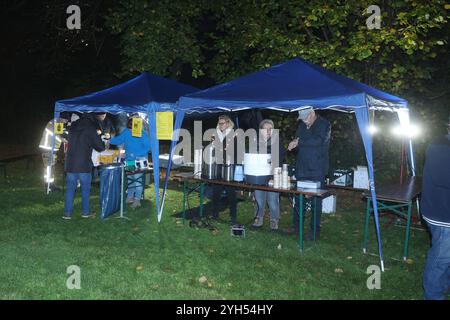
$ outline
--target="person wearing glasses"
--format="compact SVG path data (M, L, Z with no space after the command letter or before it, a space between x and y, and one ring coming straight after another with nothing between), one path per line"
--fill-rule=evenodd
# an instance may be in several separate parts
M272 231L278 230L278 224L280 215L279 200L279 193L260 190L255 190L254 193L256 204L256 212L254 222L252 225L253 228L259 228L263 226L264 213L266 204L268 204L270 213L270 227ZM273 160L278 157L279 165L283 163L285 152L283 145L279 139L274 139L274 124L272 120L268 119L263 119L259 125L259 138L257 142L258 153L271 154ZM274 152L279 152L276 158Z

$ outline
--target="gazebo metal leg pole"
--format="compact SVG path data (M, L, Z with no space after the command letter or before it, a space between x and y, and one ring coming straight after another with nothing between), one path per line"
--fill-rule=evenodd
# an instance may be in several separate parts
M120 217L123 218L124 199L124 194L125 190L124 183L124 167L122 164L121 169L121 198L120 213Z
M299 243L301 252L303 252L304 247L303 238L303 194L299 194L301 195L298 195L298 199L299 207L298 211L299 219Z
M412 202L411 200L408 204L407 221L406 231L404 249L404 253L403 260L405 260L406 261L408 253L408 249L410 233L411 214L412 208Z
M185 221L186 217L186 197L187 183L187 179L184 179L183 182L183 202L182 206L183 210L183 221Z
M204 193L204 185L203 181L200 185L200 209L199 207L200 213L200 219L203 219L203 209Z
M371 199L369 198L367 198L367 204L365 216L365 223L364 232L363 249L363 253L367 253L367 248L368 234L369 220L371 208Z

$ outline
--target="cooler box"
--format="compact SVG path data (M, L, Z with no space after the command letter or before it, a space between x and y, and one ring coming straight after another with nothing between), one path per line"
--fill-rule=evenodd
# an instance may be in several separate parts
M116 165L112 165L101 168L100 173L100 196L101 218L104 219L116 212L120 210L121 192L121 168L120 164Z

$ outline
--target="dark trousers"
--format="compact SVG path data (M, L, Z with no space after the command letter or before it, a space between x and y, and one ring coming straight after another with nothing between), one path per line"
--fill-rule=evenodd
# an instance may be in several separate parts
M230 217L232 223L236 223L237 211L237 203L236 192L235 188L231 187L224 186L218 185L213 185L212 210L213 210L212 215L216 220L219 216L220 207L222 191L225 190L227 194L230 211Z
M312 233L314 230L314 219L315 221L316 229L316 233L320 231L320 226L322 211L322 197L312 197L307 200L304 196L303 207L303 221L304 223L306 213L305 210L307 202L309 202L311 210L311 216L310 229ZM298 198L296 195L294 200L293 219L293 226L297 231L299 227L299 203ZM310 178L300 179L302 180L321 181L320 188L324 188L325 182L323 176L318 178ZM316 214L314 217L314 204L316 207Z

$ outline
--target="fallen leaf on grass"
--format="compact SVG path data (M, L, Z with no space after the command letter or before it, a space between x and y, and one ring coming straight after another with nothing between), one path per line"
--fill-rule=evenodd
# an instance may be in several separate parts
M336 273L343 273L343 269L339 268L337 268L333 271Z
M140 266L139 264L136 268L136 271L143 271L144 267L141 263Z
M213 286L214 285L210 282L208 282L208 288L212 288Z
M198 280L200 284L203 284L207 282L208 280L205 276L201 276Z
M350 260L353 258L350 256L348 256L347 259Z
M406 263L411 265L412 264L414 263L414 260L409 258L406 260Z
M278 244L277 249L280 250L282 249L282 245L280 244Z
M217 229L215 229L210 232L214 235L218 235L219 234L219 230Z

